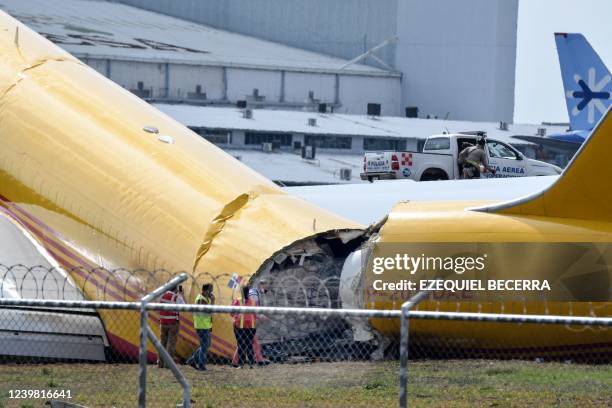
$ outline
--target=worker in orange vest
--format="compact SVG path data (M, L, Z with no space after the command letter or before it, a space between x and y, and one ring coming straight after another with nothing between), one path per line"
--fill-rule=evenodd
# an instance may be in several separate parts
M180 318L178 311L160 311L160 338L162 346L166 349L172 358L176 361L176 344L179 332ZM165 292L160 299L160 303L169 304L184 304L183 291L182 286L178 285L172 289ZM160 357L158 360L158 367L162 368L166 368L165 364Z
M262 296L270 291L270 286L268 282L265 278L261 278L255 287L250 287L248 298L252 300L255 306L262 306ZM260 343L257 334L253 338L252 346L256 363L260 366L264 366L270 364L270 361L264 358L262 352ZM232 361L232 365L238 365L239 361L238 353L236 349L233 356ZM259 319L266 316L258 315L258 319Z
M252 344L256 331L256 322L257 318L255 314L247 313L232 313L234 324L234 331L237 343L238 364L234 364L234 367L241 369L247 360L251 369L254 362L254 356ZM249 299L249 286L244 286L241 291L241 298L232 300L232 306L256 306L253 300Z

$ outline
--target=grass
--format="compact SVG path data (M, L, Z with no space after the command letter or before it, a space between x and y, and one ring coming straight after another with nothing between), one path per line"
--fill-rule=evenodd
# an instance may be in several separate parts
M411 361L409 369L409 405L421 407L485 407L562 406L571 407L608 406L612 400L612 367L608 365L595 366L557 363L539 363L527 361L432 360L426 361ZM237 370L226 366L210 365L208 372L197 372L189 367L182 367L192 387L192 399L195 407L395 407L398 400L398 362L338 362L297 365L273 365L263 368ZM44 365L0 365L0 407L18 407L43 406L44 400L10 400L9 389L70 389L73 396L72 402L91 407L136 407L138 367L134 365L86 364L48 364ZM181 390L169 371L148 366L147 405L153 407L172 407L180 400Z

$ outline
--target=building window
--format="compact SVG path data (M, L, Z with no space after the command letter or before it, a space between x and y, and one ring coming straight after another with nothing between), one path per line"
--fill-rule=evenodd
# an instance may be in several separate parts
M219 145L224 145L231 144L231 132L227 130L212 129L208 129L199 127L188 127L193 131L201 136L208 141L214 144Z
M392 139L380 137L374 138L364 138L363 145L364 150L369 151L380 151L384 150L397 151L401 151L406 150L407 143L405 139Z
M280 146L291 146L292 142L292 134L286 133L275 133L253 132L245 132L245 145L260 145L264 143L270 143L277 144Z
M349 136L340 136L318 135L305 135L305 145L310 146L315 146L319 148L340 149L352 149L352 138Z

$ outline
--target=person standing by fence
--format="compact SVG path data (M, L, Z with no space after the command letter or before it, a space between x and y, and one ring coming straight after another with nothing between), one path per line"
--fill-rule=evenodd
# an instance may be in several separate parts
M248 298L253 302L255 306L263 306L262 300L262 296L270 291L270 285L266 279L261 279L254 288L252 285L249 290L249 294ZM270 361L263 357L261 346L257 334L253 338L252 346L256 363L260 366L264 366L270 364ZM234 353L231 364L238 365L239 361L238 354L238 349ZM260 320L266 316L258 315L256 319Z
M256 331L256 315L251 313L231 313L234 321L234 331L237 343L238 364L234 364L234 367L238 368L242 368L246 360L251 368L252 368L254 362L253 341ZM241 291L241 298L232 300L232 306L256 306L255 302L249 298L250 286L244 286Z
M193 321L196 332L200 340L200 347L196 349L186 362L186 364L190 365L199 370L204 371L206 370L206 358L208 350L211 345L211 335L213 320L212 314L205 312L193 312ZM213 293L213 286L210 282L202 286L202 292L198 294L195 300L195 304L214 305L215 301L215 297Z
M167 350L171 357L176 361L176 344L179 332L180 322L179 311L159 311L160 323L160 338L162 346ZM184 304L183 292L181 284L165 292L160 299L160 303L173 304ZM158 367L163 368L167 368L161 357L158 360Z

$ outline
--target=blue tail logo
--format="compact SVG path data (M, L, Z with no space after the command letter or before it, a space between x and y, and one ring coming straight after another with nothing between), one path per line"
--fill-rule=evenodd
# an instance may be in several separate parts
M607 108L602 101L606 101L610 99L610 92L603 91L612 78L609 74L605 74L600 80L597 80L596 68L592 67L588 69L588 75L587 82L578 74L574 75L574 80L580 89L567 91L566 97L579 100L577 104L572 110L571 114L576 117L586 108L588 109L587 114L587 119L590 124L594 124L596 117L595 111L597 110L599 115L602 115L606 112Z
M608 107L612 104L612 77L607 67L583 35L575 33L556 33L555 38L559 59L571 131L590 131L606 112Z

